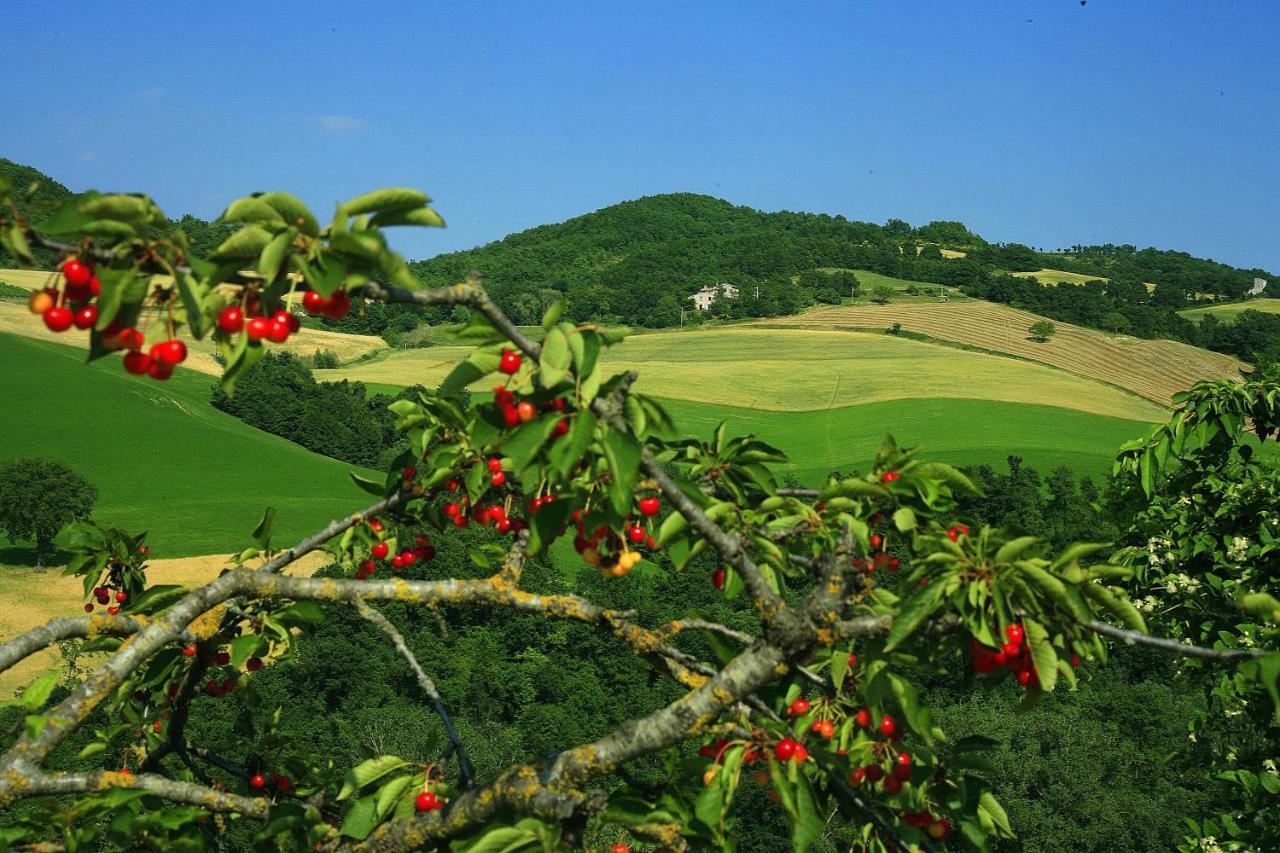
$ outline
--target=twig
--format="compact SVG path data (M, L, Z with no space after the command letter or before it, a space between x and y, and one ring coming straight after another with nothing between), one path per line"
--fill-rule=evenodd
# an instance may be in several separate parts
M1092 631L1121 640L1130 645L1145 645L1182 655L1210 661L1231 662L1260 658L1271 652L1261 650L1228 650L1207 648L1167 638L1149 635L1135 630L1119 628L1097 620L1092 620L1081 624Z
M459 772L463 788L470 788L473 783L472 771L468 759L438 690L432 680L424 671L398 629L381 613L362 600L356 600L355 607L360 616L377 627L387 636L398 653L404 658L413 672L420 687L427 696L436 712L442 720L451 748L458 755Z

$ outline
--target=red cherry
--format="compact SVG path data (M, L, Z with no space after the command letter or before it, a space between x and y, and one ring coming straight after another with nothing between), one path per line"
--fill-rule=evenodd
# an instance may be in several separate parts
M660 500L656 497L647 497L641 499L638 503L639 510L643 515L653 517L660 511Z
M404 558L402 554L397 554L392 558L391 562L394 568L402 568L405 564Z
M160 360L172 366L182 363L186 359L188 354L186 345L180 339L171 339L159 345L158 356Z
M808 712L811 706L809 701L804 698L798 698L792 702L788 709L788 714L792 716L799 716Z
M75 288L88 288L93 274L91 268L77 258L73 257L65 261L62 266L62 273L68 284Z
M258 773L252 776L249 781L250 786L255 789L260 789L264 788L266 784L266 780L264 774Z
M897 765L910 767L912 759L910 755L904 752L897 755L895 760Z
M781 761L786 761L791 759L795 754L799 745L797 742L789 738L783 738L775 747L775 755Z
M384 530L384 526L380 519L375 517L370 519L367 521L369 528L375 532L381 532Z
M268 330L267 336L273 343L283 343L289 338L289 327L287 321L275 320L270 323Z
M1078 668L1081 662L1081 659L1078 654L1072 654L1070 661L1072 668Z
M879 549L883 541L880 534L872 534L869 538L869 544L872 549Z
M248 321L246 328L250 341L259 341L267 336L271 333L273 325L271 321L263 317L254 317ZM287 326L285 330L287 334Z
M857 657L855 653L850 653L847 664L849 668L853 668L857 662Z
M497 522L496 529L501 533L506 533L511 531L514 523L510 520L506 518L502 518Z
M277 775L274 779L274 785L278 791L286 791L292 788L293 784L291 779L285 775Z
M120 603L124 603L127 599L127 594L123 591L118 591L115 596L115 600Z
M337 290L328 298L328 303L324 309L325 316L336 320L344 318L348 314L350 307L350 299L345 290Z
M493 486L502 486L506 481L506 474L502 470L492 475L491 479Z
M504 347L501 357L498 369L503 374L510 375L518 372L521 366L522 358L520 354Z
M89 282L89 287L91 295L95 297L101 295L101 283L97 275L91 275Z
M121 347L133 351L140 352L144 343L144 335L138 329L130 327L126 327L119 332L119 339Z
M1031 678L1031 672L1028 670L1023 670L1017 673L1017 679L1020 685L1024 687L1030 686Z
M402 469L402 478L405 480L414 480L417 476L417 471L415 467L407 466Z
M619 843L610 846L610 853L631 853L630 845Z
M161 381L165 381L170 378L174 369L172 365L154 358L152 358L148 368L148 374L154 379Z
M454 502L448 502L443 505L442 510L445 516L452 518L457 516L460 512L460 506Z
M47 309L43 315L43 319L46 326L52 331L57 332L61 332L65 331L71 327L74 320L72 310L66 307L56 305Z
M959 537L969 535L970 531L968 527L964 525L955 525L948 530L947 535L953 542L958 541Z
M147 373L151 365L151 361L150 357L143 353L136 351L130 351L124 355L123 363L126 371L131 374L136 375L143 375Z
M107 608L108 614L112 616L117 615L120 610L120 606L111 606Z
M236 306L228 306L220 312L218 320L218 325L221 331L229 336L237 335L241 332L245 324L245 319L242 310Z
M1014 623L1007 626L1005 630L1006 636L1010 642L1016 645L1021 645L1025 636L1024 628L1019 624Z
M304 309L309 313L315 315L323 313L328 304L328 300L318 292L309 290L305 292L302 298L302 302Z
M726 579L726 572L724 568L718 568L713 572L712 579L713 587L717 590L723 590Z
M492 457L487 460L487 465L489 472L496 473L502 470L502 461L497 457Z
M215 656L215 661L217 665L224 666L229 664L231 660L230 654L226 651L218 651Z
M91 603L87 603L83 606L86 613L91 613L95 606Z
M553 429L552 438L557 438L566 434L569 430L569 419L560 419Z
M98 315L98 309L92 305L87 305L76 311L73 318L73 322L77 329L85 330L91 328L96 324Z
M867 780L873 784L883 778L884 772L882 768L878 765L870 765L865 768L865 776Z
M470 522L469 518L466 514L460 513L454 517L453 522L456 528L464 528L468 526Z
M807 749L803 744L797 743L792 758L792 760L798 764L805 762L809 758Z
M415 809L420 812L435 810L437 801L434 793L428 791L419 793L415 800Z
M883 785L885 792L891 794L896 794L900 792L902 788L902 781L895 776L890 776L884 780Z
M385 559L389 551L389 545L385 542L377 542L371 548L371 554L376 559Z
M862 767L856 767L850 775L849 780L850 784L856 787L861 785L867 778L867 769Z
M864 707L857 712L855 716L855 721L860 727L869 728L871 724L871 714L869 709Z
M896 733L897 729L896 723L891 716L884 715L880 722L879 731L887 737L891 737Z
M246 663L246 669L250 672L255 672L259 671L263 668L264 664L263 660L258 657L251 657Z
M901 475L898 472L890 471L884 473L881 478L882 483L888 483L893 482L899 479Z
M183 647L183 655L187 657L194 657L197 653L197 648L195 644L191 644Z

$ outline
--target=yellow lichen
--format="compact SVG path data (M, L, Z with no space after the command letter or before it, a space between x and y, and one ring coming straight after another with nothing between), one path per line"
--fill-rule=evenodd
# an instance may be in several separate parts
M201 615L191 622L188 629L195 637L204 640L209 639L216 635L220 627L223 614L226 609L226 605L219 605Z

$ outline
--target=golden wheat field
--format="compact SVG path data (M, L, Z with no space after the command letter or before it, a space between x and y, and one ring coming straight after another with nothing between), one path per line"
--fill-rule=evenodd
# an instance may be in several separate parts
M53 617L83 615L83 578L62 575L59 568L41 572L24 567L6 567L0 577L0 599L6 603L0 610L0 639L6 640L45 623ZM213 555L187 558L154 560L148 563L148 581L152 584L176 584L191 587L213 580L229 563L223 555ZM6 697L33 677L58 663L59 655L55 647L30 657L0 674L0 698ZM327 554L315 552L292 564L287 571L295 575L309 575L328 562Z
M1176 342L1111 335L1065 323L1055 323L1058 332L1044 344L1029 339L1028 328L1042 316L984 301L950 303L869 305L823 309L796 316L765 321L768 326L793 326L811 329L883 329L900 322L904 330L1035 361L1128 390L1162 406L1170 406L1172 395L1201 379L1238 378L1243 363L1231 357ZM1058 405L1071 405L1067 399Z

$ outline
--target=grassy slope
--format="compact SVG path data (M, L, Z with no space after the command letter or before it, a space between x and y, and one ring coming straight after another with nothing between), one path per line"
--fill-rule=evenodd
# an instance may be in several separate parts
M1164 418L1159 407L1116 389L1042 365L877 334L746 327L731 327L708 331L669 332L639 335L606 353L602 362L609 371L640 370L639 390L659 397L774 411L813 411L894 399L964 398L1067 407L1095 414L1147 421ZM383 359L315 373L319 379L349 379L388 385L438 384L467 350L460 347L442 347L394 353ZM487 389L493 381L481 381L476 388Z
M1264 298L1242 302L1236 302L1184 310L1177 312L1182 316L1192 320L1198 322L1204 317L1211 314L1219 320L1226 322L1232 321L1244 311L1253 310L1265 313L1280 314L1280 298Z
M66 462L98 487L100 495L95 517L135 530L148 529L156 556L167 557L227 552L243 546L266 505L278 508L277 542L289 542L365 503L347 474L350 466L312 453L215 410L208 403L211 378L182 368L165 384L125 375L117 358L85 366L81 349L0 334L0 430L6 438L0 448L0 460L36 455Z
M1008 455L1017 455L1044 473L1063 464L1082 474L1100 477L1109 471L1114 451L1121 443L1142 434L1148 425L1130 420L1098 416L1055 407L960 399L891 400L816 412L766 412L669 400L664 402L680 428L697 435L707 435L722 420L728 423L731 434L753 433L787 452L793 464L779 467L779 474L790 472L806 484L818 484L833 470L866 469L886 434L891 434L904 446L919 446L926 457L959 465L986 463L1001 466Z
M1010 274L1017 277L1033 278L1043 284L1071 284L1076 285L1095 280L1109 280L1104 276L1088 275L1049 268L1045 268L1035 272L1015 272Z

